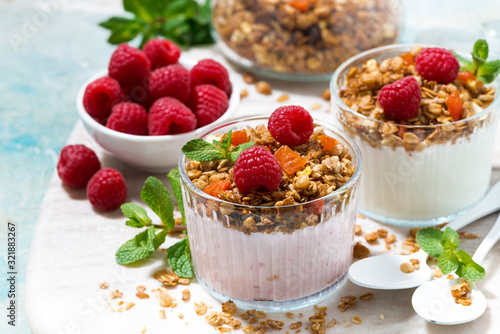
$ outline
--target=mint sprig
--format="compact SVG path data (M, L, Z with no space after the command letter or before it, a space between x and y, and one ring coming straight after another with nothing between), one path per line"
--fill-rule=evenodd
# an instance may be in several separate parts
M241 144L230 150L231 144L232 131L231 129L221 141L213 140L212 144L202 139L195 139L191 140L182 147L182 152L187 158L198 161L210 161L228 159L232 162L235 162L241 153L245 150L253 146L256 142L248 142Z
M138 36L142 36L140 48L150 39L158 36L162 36L169 39L182 46L186 46L206 44L213 44L214 40L211 33L211 0L205 0L204 4L200 4L195 0L172 0L168 1L148 0L123 0L123 6L125 11L133 15L133 17L113 17L99 24L103 28L110 30L111 34L107 42L115 45L131 41Z
M160 180L154 177L148 177L140 194L142 199L159 218L162 224L154 224L144 208L134 203L126 203L121 206L122 213L129 219L124 223L128 226L135 228L147 228L122 245L115 254L115 259L118 264L129 264L143 260L147 258L164 243L168 232L175 229L174 207L170 193ZM187 243L187 239L183 239L172 247L183 250L183 254L172 251L167 255L168 263L172 262L171 267L177 275L181 277L192 277L193 270L191 263L190 249ZM182 195L180 185L180 176L178 170L171 170L168 175L175 196L180 210L183 214L184 209L182 201ZM174 255L176 256L171 262L170 258ZM162 229L158 233L156 229Z
M186 225L184 208L181 185L179 168L178 167L176 168L171 170L167 175L168 178L172 187L172 191L176 200L176 202L182 217L182 225Z
M472 260L471 256L463 250L459 250L460 242L458 232L447 226L444 232L431 227L419 231L416 236L416 240L420 247L431 256L438 257L438 264L440 269L445 275L455 271L458 276L464 278L469 282L473 282L484 278L485 274L484 268Z
M485 39L480 39L475 42L472 53L472 61L466 58L461 56L454 52L455 55L459 62L460 66L460 71L467 71L473 73L477 78L485 83L491 83L500 73L500 60L487 61L489 53L489 49L488 44Z

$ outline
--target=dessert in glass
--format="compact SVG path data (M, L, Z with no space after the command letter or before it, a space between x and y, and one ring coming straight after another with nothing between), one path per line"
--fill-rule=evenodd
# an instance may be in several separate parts
M329 296L343 285L348 268L352 262L359 179L362 166L361 156L355 143L339 130L325 123L311 120L311 133L303 144L290 147L280 143L272 136L267 127L269 117L242 118L216 127L199 137L209 142L222 140L232 129L232 147L242 142L255 142L254 146L242 152L235 164L228 159L213 161L199 161L188 159L183 153L179 162L188 233L193 263L198 281L212 294L221 301L233 300L239 307L272 310L290 309L311 305ZM266 178L265 174L276 175L275 167L280 169L275 189L269 190L269 181L252 191L238 179L242 169L240 161L255 152L266 155L271 161L250 167L248 178ZM272 171L266 173L267 163L275 163Z
M450 221L466 211L483 197L489 187L492 164L492 154L498 118L499 102L497 89L498 79L487 85L468 72L458 72L458 60L453 60L453 54L445 49L405 45L393 45L364 52L350 59L338 68L331 80L332 108L345 131L360 147L365 165L361 183L359 211L368 217L391 224L420 226L433 225ZM405 112L408 105L414 103L413 97L402 94L389 97L395 99L404 98L394 111L394 100L381 101L381 92L387 88L397 92L398 83L411 82L419 91L415 113L406 117L389 117L388 111L399 113L398 107ZM432 56L432 51L444 56L450 68L438 69L442 76L452 76L442 83L422 77L430 75L424 69L417 71L418 66L440 66ZM389 103L388 107L382 107L380 102ZM465 54L459 53L460 57L468 58Z
M260 75L294 81L329 80L333 72L342 62L359 52L380 46L397 42L400 26L400 0L379 0L375 1L353 0L303 0L299 1L283 0L217 0L214 4L212 19L214 29L219 38L218 45L224 54L232 61Z

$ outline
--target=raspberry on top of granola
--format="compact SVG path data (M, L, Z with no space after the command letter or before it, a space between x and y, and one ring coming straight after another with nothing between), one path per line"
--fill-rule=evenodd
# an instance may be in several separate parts
M244 150L236 159L230 154L238 149L231 137L231 149L227 158L203 161L203 155L197 155L202 159L195 159L196 155L190 155L186 145L182 150L191 161L186 165L187 174L196 186L209 194L215 195L212 184L227 181L224 187L217 186L217 197L223 200L238 204L257 206L282 206L308 202L326 196L344 185L354 175L355 167L347 146L326 134L322 127L314 123L307 110L297 106L287 106L283 113L283 107L276 110L271 117L268 126L262 124L255 127L248 127L230 134L219 133L216 138L221 142L228 135L238 134L238 145L244 139L253 146ZM284 138L288 136L300 144L295 146L287 146L277 141L273 136L273 132ZM297 113L305 121L302 126L293 125L293 119ZM280 115L282 122L274 122L276 115ZM281 124L285 124L287 129L277 129ZM305 138L304 133L309 134ZM215 140L215 146L219 141Z
M469 72L458 72L458 60L449 50L438 48L429 48L425 49L419 46L414 46L410 51L391 58L387 58L380 62L374 59L367 60L360 68L352 67L347 75L345 88L339 94L344 103L356 112L373 119L408 125L435 125L444 124L471 117L485 108L494 100L495 88L485 86L483 82ZM393 89L394 94L388 103L384 95L384 86L397 84L400 80L407 77L413 77L418 84L421 96L418 111L401 108L401 114L392 111L403 104L397 99L403 99L413 94L399 94ZM400 90L411 89L408 87L399 87ZM409 107L419 101L413 100ZM413 84L407 81L406 85Z

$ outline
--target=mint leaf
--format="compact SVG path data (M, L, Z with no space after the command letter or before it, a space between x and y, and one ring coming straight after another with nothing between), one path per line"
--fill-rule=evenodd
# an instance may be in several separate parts
M229 156L229 160L233 162L236 162L237 159L243 151L251 147L256 143L254 142L248 142L241 144L236 147L232 150L230 151Z
M137 228L141 228L149 225L152 221L148 216L145 209L133 203L126 203L121 206L121 211L126 217L130 219L126 221L126 225L132 227Z
M194 274L190 255L188 256L187 250L189 247L188 240L189 239L185 238L167 249L167 258L168 262L172 269L179 277L186 278L191 278Z
M168 236L168 231L166 230L162 230L154 236L153 241L153 246L155 249L155 250L159 248L165 241L167 234Z
M458 60L459 61L460 69L458 70L463 71L467 71L473 73L477 72L476 71L476 66L473 61L471 61L466 58L461 56L455 52L453 52L453 53Z
M437 257L440 256L443 251L443 247L441 243L441 239L443 238L444 232L431 227L418 231L416 238L417 242L422 249L431 256Z
M185 156L190 159L200 161L206 161L221 160L226 158L226 154L223 149L219 148L214 145L209 143L202 139L192 139L182 147L182 151Z
M438 261L439 267L443 274L448 274L458 269L458 264L457 255L456 251L447 249L443 251L439 257Z
M160 180L154 177L150 176L146 181L140 195L144 202L156 213L168 230L174 229L175 225L175 220L173 216L174 208L170 194L167 189Z
M479 69L477 75L478 73L478 79L482 80L485 83L490 83L494 81L496 77L500 74L500 60L496 60L492 61L489 61L483 64Z
M100 23L98 25L111 31L111 34L108 40L109 43L115 45L128 42L134 39L144 28L144 22L142 22L132 19L117 17L112 17L106 21Z
M126 11L133 13L136 17L144 20L148 22L154 22L155 18L161 15L162 9L162 1L152 0L123 0L123 6Z
M176 199L177 205L181 214L182 218L182 224L186 226L184 207L181 185L179 168L178 167L174 169L173 169L169 172L167 176L170 182L174 196Z
M485 275L485 269L481 266L475 262L473 260L469 254L462 250L458 250L458 261L459 259L458 269L456 270L456 274L461 277L465 278L468 282L472 282L483 279Z
M132 239L123 244L118 250L115 255L116 262L119 264L127 264L139 261L148 257L154 252L155 248L153 244L154 234L154 226L138 234Z
M477 68L479 68L485 63L488 56L488 46L487 42L483 39L480 39L475 42L473 49L472 55L474 63L475 64Z
M459 235L456 231L449 227L446 227L441 242L442 245L444 250L451 250L455 251L458 250L459 246L460 246Z

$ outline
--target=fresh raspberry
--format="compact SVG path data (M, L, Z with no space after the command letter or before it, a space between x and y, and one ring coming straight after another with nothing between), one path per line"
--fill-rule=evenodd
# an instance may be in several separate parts
M180 47L170 40L155 38L148 41L145 45L143 49L144 52L149 59L151 63L151 68L154 69L177 63L181 53Z
M184 103L188 99L190 92L190 84L189 71L180 65L175 64L157 69L151 73L149 83L149 88L152 94L155 98L159 98L167 96L174 97Z
M145 108L149 109L156 99L152 95L148 88L149 84L148 85L149 80L145 80L145 84L132 86L122 87L122 90L127 100L127 101L131 101L139 104Z
M127 200L127 187L121 173L115 169L109 168L104 168L97 172L90 180L87 186L87 196L91 204L96 208L102 211L111 211L116 209Z
M314 127L312 118L307 110L299 106L283 106L278 108L272 113L268 123L268 128L272 136L279 142L284 145L293 146L297 146L303 144L308 141L313 132Z
M437 83L444 84L452 83L457 77L459 70L459 62L453 53L446 49L440 48L424 48L415 59L415 67L418 73L425 79L431 81L436 81Z
M233 172L235 185L239 190L240 192L244 193L261 188L271 191L278 188L282 178L283 172L281 167L278 161L274 155L266 149L260 146L255 146L243 151L235 163Z
M86 87L83 99L83 105L88 114L97 119L106 118L110 115L112 106L121 101L122 93L119 83L114 79L107 77L103 77L92 82Z
M90 179L100 168L100 163L94 151L83 145L67 145L60 151L60 158L57 165L57 172L63 183L69 186L78 188L86 186Z
M124 102L116 105L112 108L112 113L108 119L106 126L112 130L135 135L148 135L148 113L141 105L129 102Z
M191 70L191 87L203 84L210 84L215 86L222 90L230 97L232 92L232 85L229 78L229 74L225 67L219 63L211 59L205 59L198 62Z
M156 135L177 134L192 131L196 128L196 118L192 111L178 100L170 97L165 97L157 100L151 107L149 115L149 135Z
M140 84L142 83L144 78L148 75L151 68L150 61L142 51L126 44L120 44L113 53L110 60L108 68L109 76L117 80L121 86L130 86Z
M224 91L212 85L205 84L197 86L192 89L188 103L189 106L196 116L197 120L197 127L201 127L213 122L222 116L228 108L229 104L227 96Z
M388 118L399 121L404 121L412 118L416 116L420 107L421 95L421 90L419 84L413 76L408 76L394 82L394 83L385 85L378 94L378 101L380 105L384 110L385 116Z

